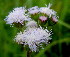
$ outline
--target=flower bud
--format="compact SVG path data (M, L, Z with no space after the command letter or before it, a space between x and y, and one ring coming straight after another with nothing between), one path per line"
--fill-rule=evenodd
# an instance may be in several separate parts
M39 19L43 22L45 22L47 19L48 18L44 16L40 16Z
M52 21L56 23L57 21L58 23L58 18L57 20L56 16L52 16Z

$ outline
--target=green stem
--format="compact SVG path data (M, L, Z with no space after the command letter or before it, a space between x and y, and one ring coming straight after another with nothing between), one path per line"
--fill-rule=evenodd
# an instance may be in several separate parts
M27 51L25 47L23 47L24 52L23 53L23 57L27 57Z
M27 52L27 57L31 57L31 51L29 49Z

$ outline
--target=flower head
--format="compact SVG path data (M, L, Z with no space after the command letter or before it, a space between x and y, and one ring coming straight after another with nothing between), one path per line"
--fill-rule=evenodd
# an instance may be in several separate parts
M51 5L50 3L49 5L45 7L41 7L39 11L41 12L39 13L43 13L49 16L50 18L52 15L56 15L56 12L54 10L50 9Z
M23 32L18 33L18 34L15 39L15 41L19 43L20 44L28 45L31 50L32 51L36 51L34 52L38 51L38 47L41 47L42 42L43 43L48 44L48 40L52 39L50 38L50 34L51 35L49 31L47 29L43 29L42 27L38 28L33 28L35 29L29 28L31 29L26 30L22 33Z
M45 22L47 19L48 18L44 16L40 16L39 19L43 22Z
M34 15L35 14L39 12L39 10L38 6L34 6L36 7L29 8L28 11L29 13Z
M33 28L37 27L37 21L36 23L33 19L32 21L30 21L25 25L29 28Z
M18 8L13 8L15 9L11 12L9 14L6 18L5 21L7 21L7 24L19 23L23 24L24 21L29 21L31 19L28 14L26 14L27 9L26 11L25 7L18 7L20 8L16 7Z
M58 22L58 20L56 16L52 16L52 21L54 22Z

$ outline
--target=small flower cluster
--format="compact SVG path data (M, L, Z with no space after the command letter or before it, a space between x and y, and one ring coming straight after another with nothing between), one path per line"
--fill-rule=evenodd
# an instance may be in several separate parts
M56 15L56 12L54 10L50 9L51 5L50 3L47 7L47 4L46 7L40 7L40 8L37 6L33 7L29 9L28 10L30 14L42 13L48 15L50 18L52 15Z
M27 14L26 13L27 9L26 11L25 7L20 7L18 8L13 8L15 9L11 12L9 14L6 18L5 21L7 21L7 24L11 24L12 25L14 23L19 23L23 25L24 25L23 22L26 21L30 21L31 19L29 15Z
M31 28L27 29L23 32L17 33L19 34L15 37L15 41L19 43L17 44L21 44L28 45L31 50L32 51L36 51L34 52L38 51L38 45L39 47L43 47L41 46L42 44L43 43L48 44L48 40L51 40L50 35L51 35L49 31L47 29L43 29L42 27L38 28Z
M11 12L9 14L5 19L6 22L8 22L6 23L11 25L14 24L14 26L16 22L16 25L21 24L23 27L20 28L25 30L22 31L21 29L21 32L16 35L14 41L15 41L19 44L24 44L24 46L28 45L31 51L35 51L35 52L39 50L39 47L42 47L42 43L45 43L47 45L49 41L50 39L51 41L51 37L49 36L51 36L51 32L46 28L45 28L42 26L41 26L39 22L34 20L31 16L41 15L37 18L35 18L41 21L43 22L41 23L43 23L49 19L47 18L51 18L53 20L51 21L57 22L58 20L57 19L56 12L54 10L50 9L51 5L50 3L48 6L44 7L40 7L40 8L37 6L31 8L30 7L27 11L25 7L23 7L13 8L15 9Z
M44 22L49 19L48 18L48 17L52 19L53 22L57 22L59 17L57 15L56 17L56 12L54 10L50 9L51 5L50 3L47 7L47 4L46 7L40 7L40 8L37 6L33 7L28 9L28 13L32 15L39 14L43 14L43 16L39 16L39 19L43 22Z

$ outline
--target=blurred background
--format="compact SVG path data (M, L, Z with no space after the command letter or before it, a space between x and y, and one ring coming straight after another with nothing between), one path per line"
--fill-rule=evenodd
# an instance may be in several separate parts
M13 40L15 36L17 33L17 29L13 27L9 27L11 26L7 24L6 23L4 20L5 18L13 8L18 7L27 6L25 7L29 8L33 6L37 6L42 7L46 5L44 4L48 4L51 3L52 5L52 7L51 8L56 11L59 17L59 22L55 25L52 27L53 31L52 39L51 43L47 46L46 45L45 49L40 51L41 52L36 52L36 53L34 52L30 55L33 57L42 57L40 56L45 57L70 57L70 0L0 0L0 57L26 57L26 51L25 53L21 45L16 44Z

